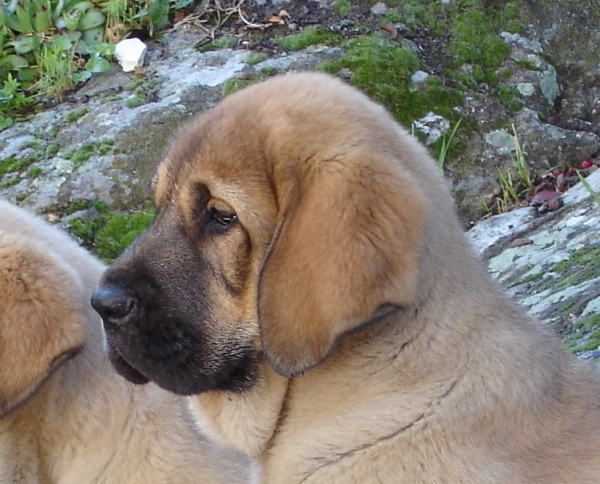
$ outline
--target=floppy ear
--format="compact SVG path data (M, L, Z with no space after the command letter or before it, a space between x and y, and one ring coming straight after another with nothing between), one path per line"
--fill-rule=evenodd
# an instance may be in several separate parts
M410 305L417 292L421 247L426 208L422 194L410 177L399 172L398 162L383 161L381 166L390 168L378 170L359 162L352 165L334 161L328 162L304 180L293 182L283 189L281 218L261 271L259 284L258 311L263 349L270 363L281 375L294 376L318 364L330 354L340 336L373 320L389 311Z
M28 398L61 363L78 352L85 342L85 329L82 323L83 315L83 292L79 279L72 269L54 256L32 244L16 237L0 232L0 417L4 416Z

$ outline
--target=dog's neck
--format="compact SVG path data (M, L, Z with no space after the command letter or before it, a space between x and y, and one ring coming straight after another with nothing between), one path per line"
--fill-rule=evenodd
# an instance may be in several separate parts
M261 455L267 448L276 431L279 422L290 383L289 379L281 376L271 369L267 362L263 361L259 363L259 375L254 386L245 392L239 393L213 391L189 397L189 403L201 431L205 433L222 444L233 448L253 457Z
M53 482L59 476L70 473L75 465L86 466L88 475L94 475L107 464L116 450L111 448L99 449L93 445L82 445L81 442L93 442L119 425L119 420L123 420L121 427L125 428L125 417L121 418L119 408L113 408L107 394L122 396L122 405L128 407L131 395L127 388L128 384L117 375L104 355L100 325L88 329L86 346L78 355L62 364L32 396L29 401L0 421L0 478L4 471L2 454L10 456L9 475L34 475L35 479L31 482ZM111 420L111 427L105 424ZM33 457L37 459L37 463L32 462Z
M416 368L410 363L398 373L397 368L407 357L400 354L415 340L422 336L423 328L418 327L418 316L416 311L410 309L401 314L391 314L355 333L346 335L342 340L337 351L327 360L302 376L290 379L277 374L265 360L259 364L259 378L251 389L241 393L215 391L189 397L189 403L201 431L225 446L229 446L250 456L264 458L264 454L276 443L279 431L286 426L286 419L295 396L299 394L309 395L313 393L312 386L327 385L327 380L348 381L351 388L355 374L359 379L370 373L386 372L390 379L403 378L411 382L419 381L423 376L423 368ZM395 348L398 354L381 355L381 348ZM431 394L434 399L441 391L436 390Z

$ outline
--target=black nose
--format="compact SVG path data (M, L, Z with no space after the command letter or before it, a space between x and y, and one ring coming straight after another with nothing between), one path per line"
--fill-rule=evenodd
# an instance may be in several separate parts
M116 328L127 324L135 318L136 304L135 298L124 289L114 285L103 285L93 291L91 299L91 305L99 314L102 318L107 329Z

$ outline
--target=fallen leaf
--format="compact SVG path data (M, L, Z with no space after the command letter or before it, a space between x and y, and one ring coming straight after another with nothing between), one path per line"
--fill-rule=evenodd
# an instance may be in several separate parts
M532 197L530 201L530 205L540 205L544 203L544 202L548 202L557 198L563 195L557 191L545 190L541 190Z
M394 25L387 23L380 23L380 28L386 31L390 34L391 39L394 40L397 38L398 34L398 30Z
M529 245L533 244L533 241L529 239L521 238L515 238L511 243L511 247L518 247L522 246Z
M282 24L286 23L281 19L281 17L277 15L272 15L272 16L268 18L267 22L268 22L272 24Z

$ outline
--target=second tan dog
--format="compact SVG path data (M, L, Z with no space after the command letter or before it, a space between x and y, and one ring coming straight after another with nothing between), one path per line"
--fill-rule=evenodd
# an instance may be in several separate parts
M106 273L92 301L103 316L112 360L123 376L139 382L151 380L174 392L190 395L201 426L220 441L260 458L261 482L270 484L421 483L583 484L600 482L600 375L595 369L564 351L557 340L504 295L475 256L455 217L452 199L439 170L424 148L391 118L385 110L354 89L325 75L295 74L271 79L236 93L197 119L178 139L159 168L155 188L157 216L152 225Z
M101 322L89 305L89 295L104 269L103 265L64 234L21 209L0 200L0 483L43 484L182 484L190 483L225 484L246 482L248 460L208 442L194 433L192 423L180 399L154 386L141 387L130 384L116 374L104 355Z

